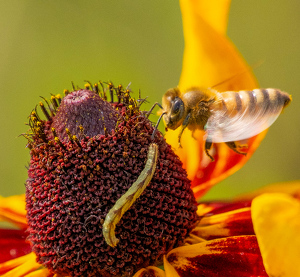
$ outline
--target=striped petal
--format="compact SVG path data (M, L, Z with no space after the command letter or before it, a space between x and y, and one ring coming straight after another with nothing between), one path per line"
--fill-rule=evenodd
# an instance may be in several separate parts
M40 269L25 275L23 276L26 277L49 277L54 275L50 273L48 269L44 268L45 269ZM58 277L62 277L61 275Z
M0 275L4 277L11 277L22 276L31 272L33 272L37 269L41 267L41 265L36 262L36 257L34 253L31 253L20 257L0 264Z
M164 271L158 268L153 266L148 266L150 267L144 268L142 269L137 272L133 277L166 277L166 276Z
M276 193L269 193L256 197L252 203L252 216L253 224L263 259L264 264L269 276L278 277L283 277L300 276L300 268L298 264L300 255L300 220L300 201L286 194Z
M237 276L241 277L258 276L268 276L265 271L256 238L255 236L237 236L233 237L213 240L193 245L180 247L172 250L167 256L164 261L164 265L167 277L172 276L188 277L211 276Z
M218 208L212 213L205 214L200 220L197 225L193 230L191 234L202 238L208 240L225 237L233 236L250 235L254 235L254 233L251 216L251 207L246 207L244 208L234 209L230 211L222 212L218 212Z
M23 230L5 229L0 229L0 243L1 247L0 256L0 263L2 263L11 259L14 259L23 255L29 254L31 252L31 248L29 243L25 241L27 236Z
M200 217L205 216L218 214L228 212L226 211L231 211L248 207L251 207L251 201L245 200L247 201L229 202L221 202L217 201L211 202L203 202L198 205L197 213Z
M182 12L185 46L182 72L179 84L179 88L183 91L192 87L212 87L220 83L222 83L214 88L220 91L248 89L252 89L258 86L254 77L245 62L232 44L225 35L229 5L230 1L212 1L181 0L181 8ZM193 136L189 130L185 130L181 140L183 148L178 148L178 135L180 130L171 131L166 132L166 139L173 147L183 162L189 177L192 181L192 186L197 198L201 197L211 186L232 174L245 164L257 147L264 136L265 132L249 140L248 147L247 156L240 155L235 153L224 144L215 144L212 150L214 154L215 162L210 162L210 160L204 153L204 149L203 132L199 131L195 132Z
M15 195L17 196L4 197L0 196L0 221L6 221L10 222L14 224L22 229L26 229L27 227L26 215L25 206L25 195Z

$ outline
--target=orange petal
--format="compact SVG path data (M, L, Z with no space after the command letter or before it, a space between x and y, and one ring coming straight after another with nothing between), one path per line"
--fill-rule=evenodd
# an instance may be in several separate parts
M265 272L260 253L255 236L237 236L228 238L209 241L193 245L180 247L172 250L167 256L167 263L164 263L166 272L166 276L195 277L202 276L237 276L241 277L258 276L268 276ZM170 274L175 271L177 273L173 275Z
M41 269L30 273L25 275L24 277L44 277L53 276L49 271L48 269L44 268L45 269Z
M199 217L207 216L217 214L224 213L226 212L248 207L251 207L251 201L246 200L246 201L231 202L227 202L223 201L223 202L218 201L210 202L203 202L199 204L198 205L197 213Z
M187 171L189 179L192 180L192 188L197 199L198 199L208 191L211 187L234 173L242 167L249 159L255 151L267 132L265 131L254 137L249 139L248 144L248 148L246 156L233 152L228 146L223 143L213 145L213 149L215 161L211 162L204 152L204 148L203 133L199 131L194 134L195 140L192 136L191 131L185 130L181 139L182 148L178 148L178 135L180 130L173 131L169 130L165 135L167 142L172 145L176 153L180 158Z
M224 82L214 88L220 91L232 90L252 89L258 86L254 77L246 64L236 49L224 34L226 29L229 1L223 1L220 7L220 1L209 1L181 0L181 5L185 43L184 55L182 72L179 84L179 88L183 91L194 86L208 88ZM174 147L175 151L180 157L183 162L189 177L192 181L192 186L197 197L203 195L210 187L238 170L250 157L264 136L265 132L251 139L248 144L248 154L246 157L235 153L223 144L218 144L214 146L215 158L215 162L211 163L209 159L204 153L203 148L204 144L203 139L203 132L196 132L193 139L190 130L185 130L181 140L183 148L178 150L178 138L179 130L173 131L169 130L166 134L167 141Z
M8 221L18 226L23 229L26 229L27 227L26 213L25 206L25 195L15 195L17 196L4 197L0 196L0 220L3 221Z
M176 270L175 269L168 261L165 255L164 257L164 267L166 275L166 277L180 277Z
M179 86L182 91L194 86L199 87L211 87L236 75L241 74L237 77L225 82L216 88L222 91L229 90L252 89L257 87L257 82L243 59L234 46L224 34L226 29L227 20L229 8L229 1L221 1L224 2L220 7L220 1L213 1L208 4L205 0L200 1L190 0L180 0L181 6L185 44L183 64L182 72Z
M210 25L216 30L221 33L225 34L227 28L228 14L231 0L218 1L220 0L211 0L209 1L193 1L192 5L194 5L195 11L197 13ZM185 1L181 4L184 5L191 5ZM194 19L188 17L184 19L185 21ZM191 24L193 23L188 23Z
M205 239L208 240L225 237L233 236L250 235L254 235L253 227L251 217L251 212L250 207L243 208L216 214L209 214L201 218L197 226L193 229L192 234Z
M5 262L0 264L0 272L1 276L5 277L9 277L22 276L25 274L29 273L41 267L41 265L36 262L36 257L34 253L30 253L21 257Z
M247 200L251 200L260 195L264 193L283 193L288 194L296 198L300 199L300 182L298 179L297 181L285 182L278 183L266 186L255 191L238 196L235 200L239 201L243 200L243 201Z
M279 277L283 277L300 276L300 268L298 264L300 255L300 220L300 202L289 195L278 193L269 193L256 197L252 203L252 216L253 224L263 259L266 270L270 276Z
M153 266L148 266L150 267L144 268L142 269L137 272L133 277L166 277L166 276L164 271L158 268Z

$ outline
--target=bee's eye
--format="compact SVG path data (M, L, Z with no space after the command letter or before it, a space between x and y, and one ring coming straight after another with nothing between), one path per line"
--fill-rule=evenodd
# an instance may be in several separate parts
M172 108L172 113L174 114L178 114L181 110L182 109L184 104L183 105L183 101L178 97L175 97Z

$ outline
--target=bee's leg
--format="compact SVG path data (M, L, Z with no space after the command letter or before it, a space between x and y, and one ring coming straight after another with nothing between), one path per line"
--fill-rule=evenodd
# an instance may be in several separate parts
M212 141L208 136L205 142L205 146L204 149L205 147L205 152L207 156L212 160L210 161L214 161L214 159L209 153L210 148L211 150L212 145Z
M153 132L151 136L151 140L153 141L155 136L155 134L158 128L158 126L164 114L165 116L166 112L163 112L160 116L156 124Z
M239 154L246 155L247 153L239 151L237 145L234 141L230 141L232 142L226 142L226 145L235 152Z
M162 109L163 109L162 105L159 103L157 102L153 104L153 105L147 113L145 114L147 118L148 118L155 107L156 106L157 106Z
M181 143L181 137L185 128L188 126L190 118L190 112L186 117L183 122L182 127L178 136L178 143L180 148L182 148Z

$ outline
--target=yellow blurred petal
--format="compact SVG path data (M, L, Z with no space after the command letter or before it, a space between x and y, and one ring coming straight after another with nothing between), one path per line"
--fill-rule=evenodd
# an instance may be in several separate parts
M166 277L180 277L175 269L168 261L165 255L164 258L164 267L166 275Z
M250 207L243 208L237 209L230 211L225 212L209 216L205 216L200 219L196 226L192 231L192 235L193 234L202 238L207 239L219 238L223 237L243 235L254 235L252 225L250 214Z
M22 228L26 228L27 224L26 218L25 201L25 195L15 195L17 196L4 197L0 196L0 220L3 221L9 221L21 227Z
M158 268L153 266L148 266L150 267L144 268L142 269L137 272L133 277L166 277L166 276L164 271Z
M230 80L217 87L220 91L229 90L252 89L258 86L256 81L245 62L231 42L218 30L225 30L227 18L229 2L218 1L208 4L211 1L181 0L181 6L185 44L182 74L179 85L180 89L183 91L193 86L202 87L211 87L237 74L241 74L238 77ZM218 6L222 3L219 10ZM219 21L215 18L218 17Z
M252 203L252 216L253 224L267 273L273 277L285 277L300 276L300 268L299 264L300 250L300 202L289 195L278 193L269 193L256 197Z
M270 185L264 187L254 191L254 192L247 193L242 195L239 195L235 200L239 201L242 200L250 200L255 198L255 197L260 195L264 193L283 193L288 194L292 196L299 196L298 198L300 198L300 182L299 180L295 181L287 182L282 182Z
M11 277L22 276L35 270L42 266L36 262L36 256L33 252L24 256L5 262L0 264L0 272L6 269L11 269L11 270L0 276L7 277Z
M48 269L44 268L45 269L41 269L30 273L25 275L24 277L46 277L50 276L50 273Z
M200 16L209 24L219 32L224 34L226 33L228 18L229 8L231 0L212 0L210 1L193 1L192 5L199 16ZM183 9L183 5L191 5L191 3L187 3L190 1L183 1L181 2L181 6ZM185 21L189 20L189 18L186 18Z
M249 89L255 89L258 85L248 66L234 46L225 35L229 7L230 1L212 1L180 0L181 6L185 44L182 73L180 78L179 87L182 92L192 87L206 88L213 87L219 91ZM188 172L188 176L193 182L192 186L196 196L201 197L210 187L233 173L243 166L258 146L266 132L264 132L250 140L248 152L246 157L235 153L224 144L215 144L211 151L216 153L217 158L213 166L203 150L204 146L203 135L204 133L200 131L194 132L193 137L189 130L184 131L181 141L183 148L178 148L178 138L179 130L171 131L166 132L166 139L168 143L172 145L175 151L179 156Z
M206 240L198 236L191 233L190 233L188 237L185 240L185 244L184 244L185 246L190 245L191 245L199 243L205 242Z

